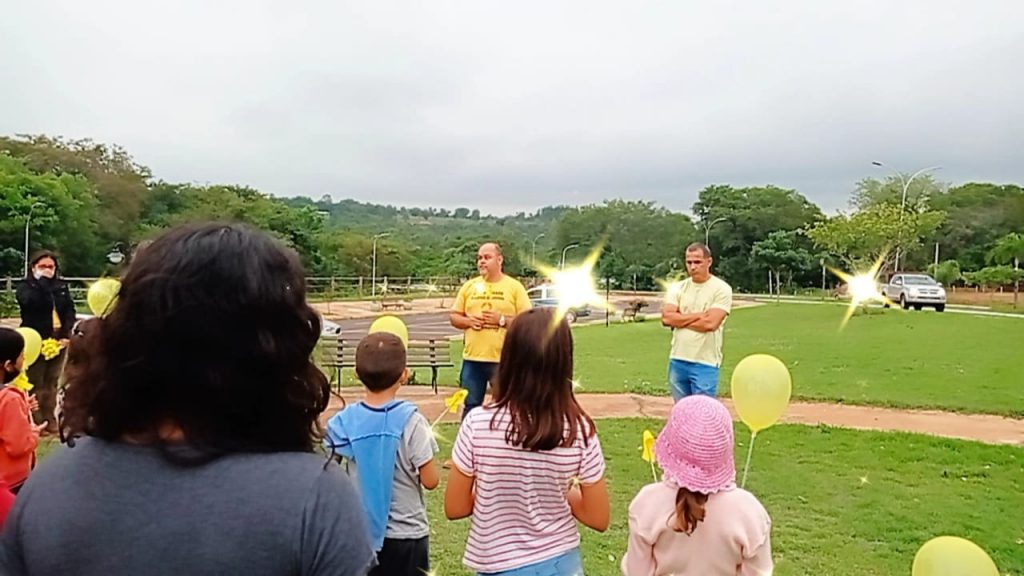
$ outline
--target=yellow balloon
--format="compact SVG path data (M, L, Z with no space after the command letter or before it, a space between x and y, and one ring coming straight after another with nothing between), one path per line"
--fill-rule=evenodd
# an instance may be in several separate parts
M924 544L917 553L912 566L912 576L999 576L999 570L991 558L982 548L970 541L962 538L950 536L942 536L933 539Z
M24 363L26 367L30 366L35 363L40 355L42 347L42 339L37 331L28 327L20 327L15 330L23 337L24 343Z
M789 371L783 362L774 356L763 354L753 354L742 359L733 371L731 379L731 392L735 408L742 421L755 433L771 426L779 420L788 406L792 390L792 379Z
M87 303L90 309L95 316L103 317L111 311L116 302L116 299L121 286L120 281L110 278L103 278L98 280L90 286L87 292Z
M408 348L409 335L407 326L400 318L390 315L386 315L378 318L371 324L368 333L385 332L393 334L399 337L402 341L404 346Z

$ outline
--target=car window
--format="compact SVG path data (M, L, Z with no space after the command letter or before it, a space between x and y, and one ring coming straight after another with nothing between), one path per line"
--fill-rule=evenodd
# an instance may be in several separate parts
M937 282L930 277L921 275L923 276L905 276L906 284L911 285L933 285Z
M528 289L527 294L530 299L540 298L542 289L541 287L537 287Z
M903 278L898 276L894 278L893 283L895 285L902 285L903 283Z

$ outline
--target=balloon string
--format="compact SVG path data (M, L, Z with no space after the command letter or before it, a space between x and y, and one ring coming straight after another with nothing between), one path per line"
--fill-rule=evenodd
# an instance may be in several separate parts
M653 456L650 461L651 469L653 478L655 483L658 482L658 478L655 467L655 462Z
M756 437L756 432L751 430L751 436L745 465L741 484L741 488L744 488L746 483L750 465L751 461L754 444Z
M436 419L431 423L430 428L434 428L445 416L449 411L446 407Z

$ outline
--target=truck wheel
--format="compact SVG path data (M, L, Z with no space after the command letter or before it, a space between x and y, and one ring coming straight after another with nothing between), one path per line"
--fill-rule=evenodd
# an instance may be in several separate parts
M945 304L940 304L935 306L935 310L938 312L944 312L945 308Z
M901 308L907 311L910 307L909 303L908 303L904 294L901 294L899 300Z

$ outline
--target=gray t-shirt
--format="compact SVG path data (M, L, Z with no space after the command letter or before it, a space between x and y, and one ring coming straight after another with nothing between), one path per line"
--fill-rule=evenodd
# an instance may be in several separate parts
M391 505L386 533L386 538L399 539L418 539L429 535L429 525L427 517L426 506L418 469L434 458L439 448L426 419L420 412L415 412L405 426L397 453ZM358 468L356 462L345 462L344 466L352 477L354 483L358 486L357 478Z
M326 466L323 456L300 453L235 454L196 467L172 464L154 448L86 438L50 457L34 472L20 494L4 528L0 550L0 574L25 576L201 575L242 574L249 576L365 575L376 561L365 519L355 488L334 465Z

